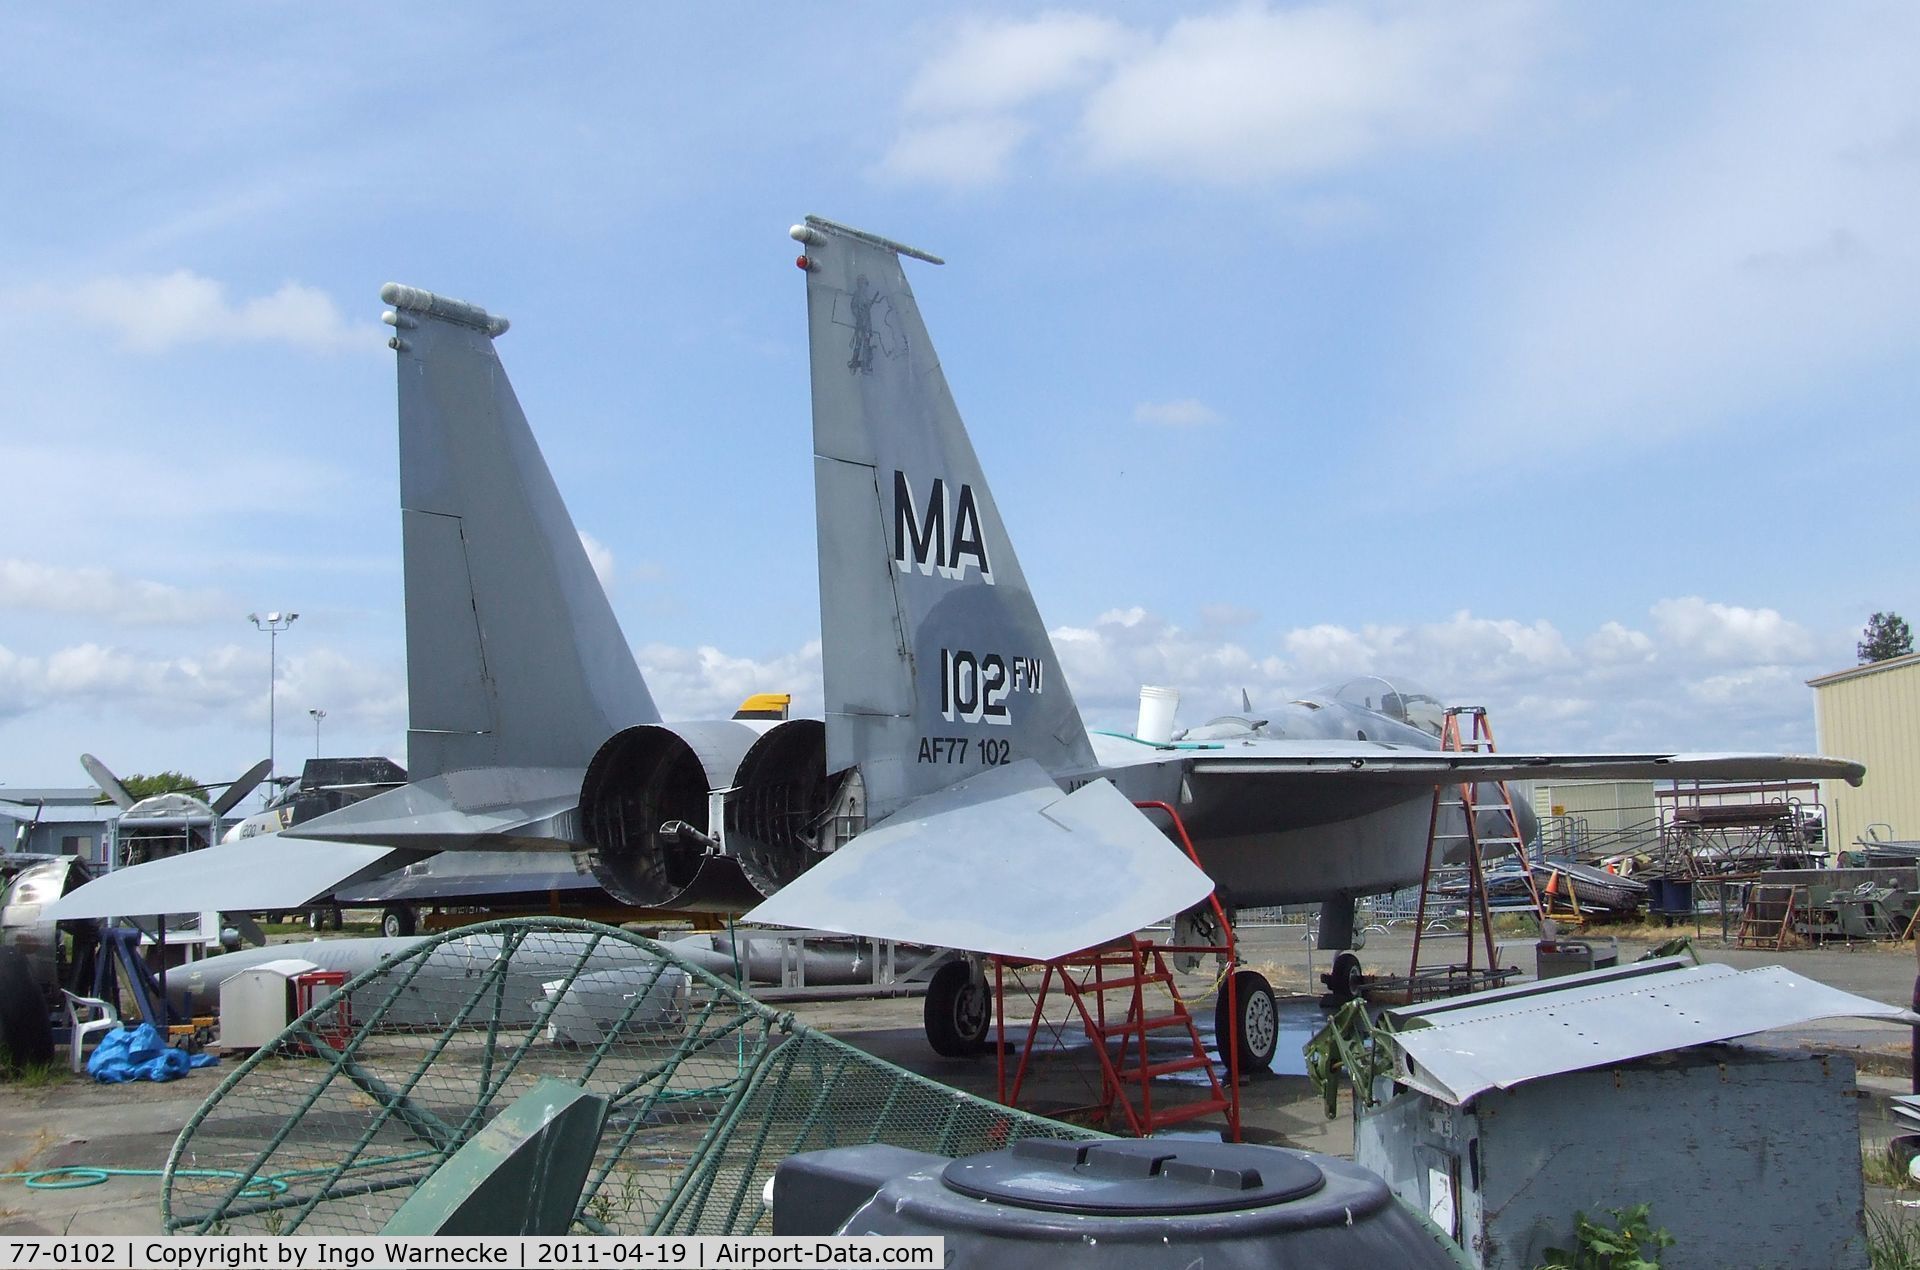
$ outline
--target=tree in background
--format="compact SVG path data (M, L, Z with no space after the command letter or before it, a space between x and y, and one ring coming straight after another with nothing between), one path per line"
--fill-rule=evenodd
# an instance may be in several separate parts
M160 794L179 792L202 801L208 800L208 791L191 777L176 771L166 771L152 775L131 775L121 783L136 800Z
M1863 633L1865 638L1857 645L1857 655L1862 664L1871 663L1911 654L1913 650L1913 637L1908 623L1894 612L1874 612Z

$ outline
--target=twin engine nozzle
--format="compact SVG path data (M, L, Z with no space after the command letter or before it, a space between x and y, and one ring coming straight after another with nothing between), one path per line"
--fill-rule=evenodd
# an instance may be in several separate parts
M620 903L640 907L739 912L779 890L849 835L834 811L850 775L827 773L825 726L820 720L798 719L768 724L735 720L628 727L603 744L587 769L579 802L580 829L597 883Z

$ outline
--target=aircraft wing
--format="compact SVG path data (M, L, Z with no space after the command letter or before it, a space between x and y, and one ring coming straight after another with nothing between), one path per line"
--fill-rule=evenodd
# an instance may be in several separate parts
M1828 757L1737 753L1540 754L1402 750L1334 744L1323 749L1299 742L1298 748L1282 752L1267 747L1245 754L1196 752L1189 770L1193 777L1209 780L1249 780L1262 777L1312 776L1369 783L1429 786L1455 781L1537 780L1555 778L1566 780L1736 780L1839 779L1858 787L1865 776L1864 764Z
M581 769L528 767L488 767L452 771L376 795L283 831L286 836L422 851L523 851L533 848L565 849L584 774Z
M280 834L261 834L113 871L75 889L42 912L44 917L61 920L209 911L254 912L301 907L345 884L369 878L419 859L418 853L351 844L291 840Z
M745 916L748 921L861 935L1040 960L1055 958L1118 938L1199 902L1212 890L1212 882L1108 781L1098 780L1065 794L1033 760L1022 760L984 772L920 798L851 840Z

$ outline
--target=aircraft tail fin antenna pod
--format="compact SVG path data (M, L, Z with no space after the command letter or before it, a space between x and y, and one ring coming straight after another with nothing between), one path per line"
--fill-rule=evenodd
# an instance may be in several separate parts
M913 799L1007 763L1029 758L1054 775L1095 766L1089 739L926 331L899 256L941 263L936 256L813 216L789 231L805 250L798 262L807 279L829 771L860 767L871 822Z
M660 720L650 694L492 344L509 323L479 306L392 282L382 287L397 365L409 708L409 768L415 781L470 767L585 767L604 738L629 725Z

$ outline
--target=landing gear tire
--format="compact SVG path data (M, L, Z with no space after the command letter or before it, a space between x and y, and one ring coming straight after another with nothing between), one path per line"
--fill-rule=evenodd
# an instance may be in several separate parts
M1343 951L1336 956L1330 970L1323 978L1329 990L1322 1002L1330 1009L1361 997L1364 987L1364 975L1360 961L1356 954L1350 951Z
M0 1067L15 1069L51 1063L54 1058L54 1043L46 1002L35 982L21 953L11 948L0 948Z
M924 1028L930 1047L940 1056L954 1058L976 1055L987 1047L993 1012L992 998L983 979L976 977L970 964L962 960L944 964L930 980L924 1007Z
M389 938L400 938L412 936L417 928L416 917L412 907L404 905L393 905L385 908L381 914L380 927L383 936Z
M1227 989L1223 986L1217 997L1215 1024L1216 1046L1224 1059L1229 1037L1236 1037L1238 1044L1238 1068L1241 1073L1270 1070L1278 1042L1278 1013L1275 997L1267 980L1256 971L1238 970L1232 977L1232 1005L1238 1010L1238 1028L1234 1028L1234 1018Z
M343 915L339 905L326 905L309 910L307 917L309 928L316 932L331 930L338 931L343 928Z

